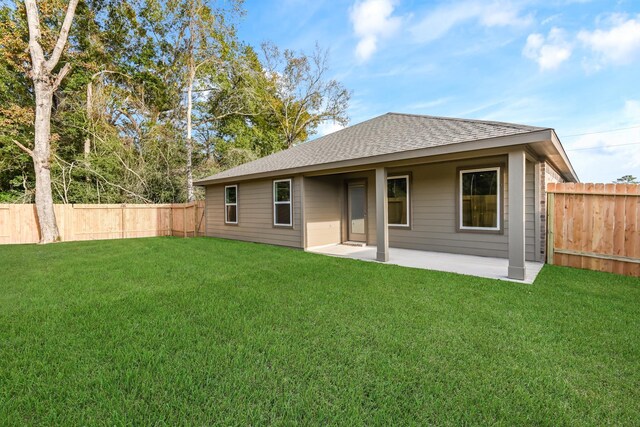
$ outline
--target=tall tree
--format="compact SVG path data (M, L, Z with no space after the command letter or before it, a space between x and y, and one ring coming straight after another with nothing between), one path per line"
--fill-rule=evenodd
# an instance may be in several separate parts
M215 75L223 66L223 62L228 51L233 48L235 33L233 22L234 18L242 13L241 6L242 0L234 0L227 3L228 7L211 6L205 0L186 0L176 11L176 19L179 23L178 28L182 27L179 33L183 40L179 40L177 45L182 53L182 61L185 71L186 101L186 181L187 201L195 200L193 181L193 149L194 89L197 79L201 79L206 84L215 81ZM205 92L212 88L202 88Z
M32 80L35 97L34 146L32 151L17 141L15 142L32 157L35 171L36 189L35 198L36 208L41 234L40 243L50 243L59 240L59 236L53 204L50 167L51 145L51 118L53 95L72 67L67 62L59 71L55 72L57 66L65 48L78 0L70 0L65 16L52 52L47 58L41 43L42 39L39 11L35 0L25 0L26 13L29 32L29 50L31 62L30 76Z
M328 51L323 51L317 44L313 53L309 55L288 50L282 51L272 43L263 43L262 48L266 72L272 86L272 92L275 96L268 97L265 104L279 126L284 138L285 148L289 148L296 143L306 140L308 136L314 134L321 123L331 121L344 125L349 122L346 112L351 93L336 80L328 77Z

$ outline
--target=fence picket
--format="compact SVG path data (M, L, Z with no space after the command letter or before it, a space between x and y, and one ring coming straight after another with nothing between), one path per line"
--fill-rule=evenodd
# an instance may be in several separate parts
M636 276L640 277L640 185L632 184L580 184L557 183L547 186L548 212L555 214L549 217L548 242L548 256L555 264Z
M118 204L90 205L84 204L68 205L60 204L54 205L61 241L67 241L127 238L175 235L204 235L204 222L197 231L198 223L191 224L181 218L187 207L204 212L204 201L187 204L158 204L154 205ZM39 231L34 204L0 204L0 244L14 244L35 243L39 242Z

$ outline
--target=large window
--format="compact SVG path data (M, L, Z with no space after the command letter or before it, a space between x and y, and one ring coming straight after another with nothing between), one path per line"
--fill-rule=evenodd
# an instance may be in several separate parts
M399 226L408 227L410 223L409 220L409 178L408 174L403 176L398 176L388 177L387 181L388 211L388 224L391 226Z
M274 212L274 226L292 226L292 183L291 179L284 179L282 180L276 180L273 182Z
M493 167L460 171L460 198L459 203L460 209L459 218L461 230L475 230L496 231L500 231L500 195L501 187L499 167Z
M229 186L225 186L225 223L230 224L238 224L238 185L231 185Z

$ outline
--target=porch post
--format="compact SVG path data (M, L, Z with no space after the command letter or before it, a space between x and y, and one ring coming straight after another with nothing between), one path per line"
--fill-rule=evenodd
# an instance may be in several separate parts
M387 170L383 167L378 167L376 170L376 184L375 188L376 194L376 229L377 261L386 262L390 259L389 258L388 231L388 214L387 191Z
M301 238L301 246L303 250L307 250L307 231L306 212L305 189L305 179L304 175L300 175L299 180L300 184L300 216Z
M508 278L519 280L524 280L525 276L525 174L526 160L524 151L509 152L508 159L508 206L509 210L508 215L508 249L509 255Z

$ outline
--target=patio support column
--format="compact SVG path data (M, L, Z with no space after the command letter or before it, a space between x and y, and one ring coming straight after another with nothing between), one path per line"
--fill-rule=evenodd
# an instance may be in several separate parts
M376 237L377 253L376 260L382 262L387 262L389 258L388 229L388 214L387 191L387 170L383 167L378 167L376 170L375 186L376 196Z
M303 250L307 250L307 231L306 212L305 189L305 179L304 175L300 175L299 180L300 184L300 212L301 236L301 245Z
M508 248L509 256L508 277L512 279L520 280L524 280L525 276L525 181L526 159L524 151L509 152L508 159Z

